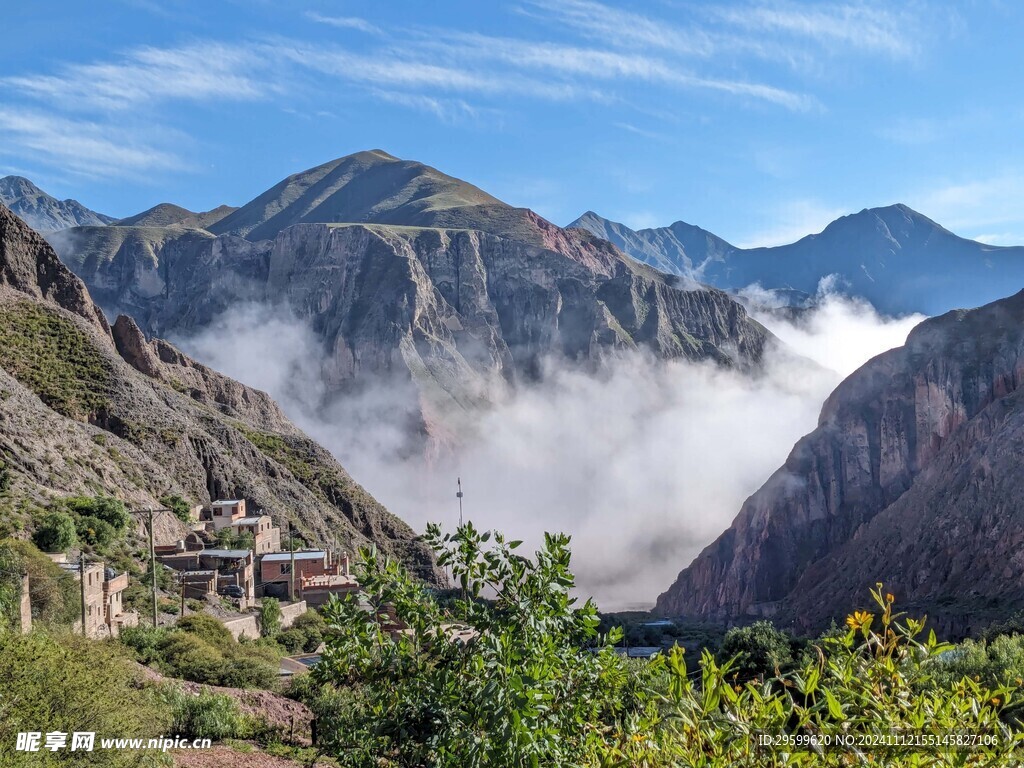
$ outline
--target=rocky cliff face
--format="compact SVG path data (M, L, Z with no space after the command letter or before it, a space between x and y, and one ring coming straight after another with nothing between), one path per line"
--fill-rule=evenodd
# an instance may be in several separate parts
M686 358L756 369L772 337L725 293L663 274L630 260L609 243L579 229L560 229L528 210L507 206L479 189L427 167L375 151L350 156L288 178L211 227L218 237L197 229L138 227L78 228L53 240L62 257L86 282L107 313L129 313L148 334L185 335L203 329L227 309L248 303L286 308L312 327L323 346L322 376L328 391L336 393L385 376L413 382L429 410L463 407L478 400L491 384L535 376L549 356L589 365L618 349L643 348L665 358Z
M111 330L82 283L61 264L47 242L0 206L0 455L12 485L2 502L6 515L17 516L23 503L71 493L109 493L136 505L154 504L167 492L205 503L217 498L246 498L255 509L264 509L279 525L291 521L306 540L348 551L368 542L404 560L416 573L434 582L439 576L429 553L410 528L385 510L323 449L291 424L268 396L229 379L193 361L165 341L146 339L132 320L120 316Z
M660 612L725 620L754 615L771 615L805 629L819 627L863 601L868 587L881 580L906 606L927 612L946 630L957 634L1023 606L1024 564L1017 545L1024 539L1024 513L1019 504L1024 485L1019 467L1024 441L1024 292L975 310L957 311L924 322L911 333L905 346L876 357L842 383L824 404L817 429L797 443L784 466L745 504L731 527L696 559L657 601Z
M108 313L130 313L146 331L163 335L188 334L202 329L230 308L245 303L286 307L316 331L324 348L323 378L331 391L382 376L407 378L465 406L494 381L511 381L536 375L544 358L551 356L590 363L617 349L646 348L665 358L679 357L756 368L772 336L720 290L682 288L655 271L614 262L595 270L596 256L586 264L560 251L586 250L589 244L560 232L552 236L559 251L478 231L362 225L297 224L284 230L271 241L252 242L233 236L210 238L193 231L174 236L131 229L114 239L108 231L78 230L64 258L86 279Z

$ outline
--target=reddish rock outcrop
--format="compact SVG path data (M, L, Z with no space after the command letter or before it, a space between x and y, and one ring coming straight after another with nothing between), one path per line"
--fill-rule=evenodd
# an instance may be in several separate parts
M768 614L803 629L818 628L864 601L868 587L881 580L906 603L936 615L938 624L955 633L1024 605L1024 563L1014 542L1024 539L1024 511L1019 502L1024 489L1020 447L1024 440L1024 292L975 310L959 310L924 322L911 333L905 346L876 357L844 381L826 401L816 430L799 441L784 465L743 506L733 525L686 568L656 604L659 612L722 620Z

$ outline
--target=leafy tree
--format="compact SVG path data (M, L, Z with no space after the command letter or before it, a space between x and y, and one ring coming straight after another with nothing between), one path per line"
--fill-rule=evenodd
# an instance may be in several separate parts
M763 620L744 627L736 627L729 630L724 637L718 658L725 660L736 659L732 667L743 679L758 676L770 676L789 665L793 660L790 635L776 629L770 621Z
M0 494L3 494L10 490L13 482L12 474L6 464L7 463L0 458Z
M234 533L231 528L224 528L216 533L218 546L227 549L253 549L255 545L255 539L252 533L245 531L238 533Z
M610 647L617 637L597 638L598 614L590 600L579 606L570 594L573 587L567 535L546 535L544 547L531 559L515 553L521 542L489 535L468 524L443 537L436 526L429 526L426 539L439 554L438 564L450 567L465 596L444 611L433 595L407 573L399 563L364 548L356 573L372 606L368 612L354 596L331 602L324 611L330 627L323 659L313 673L326 690L320 696L350 687L349 704L321 729L325 746L345 766L377 766L382 755L401 766L546 766L579 765L594 761L617 720L632 709L636 682L628 663Z
M276 598L270 597L264 597L261 603L259 620L261 633L264 637L272 637L280 631L281 627L282 613L279 602Z
M76 525L71 516L63 512L53 511L43 516L33 535L33 541L40 550L53 553L60 552L65 552L76 543Z
M17 574L28 573L30 583L30 598L34 624L52 627L68 627L80 617L80 589L75 577L55 563L30 542L16 539L0 539L0 553L4 559L16 564L11 570ZM20 596L20 576L18 577L18 591Z

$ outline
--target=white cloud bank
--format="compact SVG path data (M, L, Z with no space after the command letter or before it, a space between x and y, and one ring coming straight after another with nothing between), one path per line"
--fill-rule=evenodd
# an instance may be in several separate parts
M563 530L573 535L574 563L581 592L594 595L604 610L649 606L693 557L728 526L744 501L785 459L797 439L814 428L821 403L841 378L872 356L902 343L920 317L895 320L881 317L867 304L823 293L819 308L794 323L766 313L757 316L793 349L819 365L770 358L766 374L755 379L708 365L657 361L641 355L620 356L598 375L551 365L542 384L523 387L477 417L472 434L461 434L461 446L439 456L398 457L400 419L378 418L383 413L408 413L409 397L376 389L371 400L346 401L328 417L311 415L320 390L308 361L318 359L316 340L308 330L291 321L253 322L256 316L237 312L183 346L202 360L243 381L270 391L297 423L333 451L358 480L394 512L420 530L430 520L453 526L457 522L456 477L463 478L466 517L485 528L498 528L536 545L545 531Z

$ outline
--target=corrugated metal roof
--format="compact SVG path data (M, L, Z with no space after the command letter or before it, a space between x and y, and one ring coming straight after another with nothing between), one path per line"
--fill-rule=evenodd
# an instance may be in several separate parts
M236 550L216 549L207 549L196 552L200 557L213 557L225 559L239 559L244 558L250 555L251 550L243 549Z
M296 560L305 559L322 559L326 557L326 551L297 551L293 553ZM272 553L263 556L262 560L271 562L290 561L292 553L287 552L281 553Z

